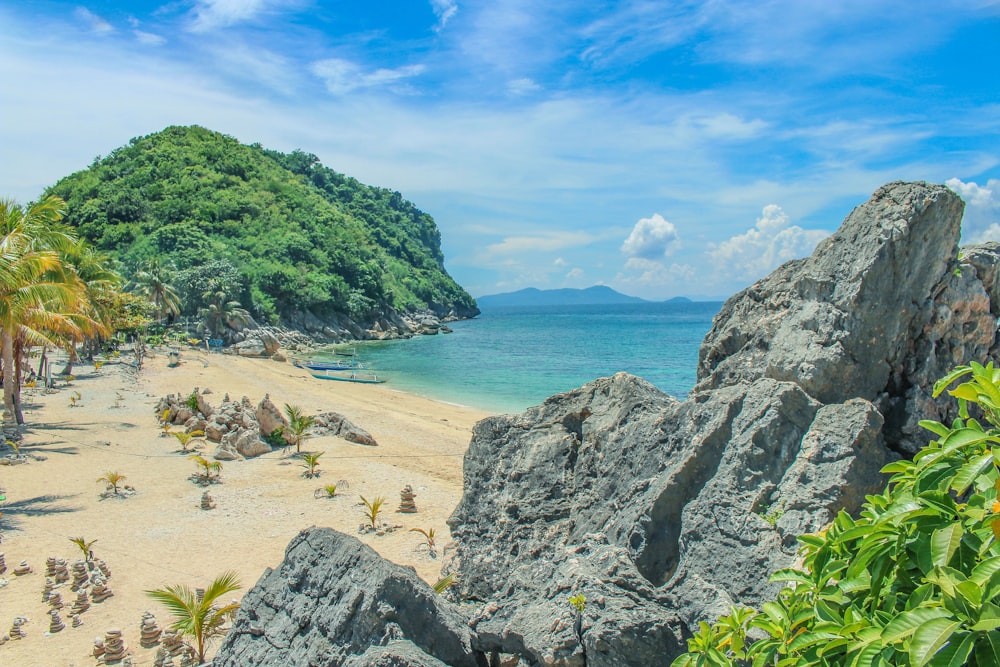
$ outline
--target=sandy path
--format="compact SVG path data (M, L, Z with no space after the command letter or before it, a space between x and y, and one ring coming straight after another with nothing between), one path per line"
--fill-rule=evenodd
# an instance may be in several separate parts
M246 591L267 568L279 564L288 541L303 528L320 524L355 535L362 518L358 495L387 497L387 519L406 528L383 536L365 535L360 538L394 562L411 565L429 582L438 578L441 562L419 547L422 538L408 528L434 528L441 546L450 540L445 522L461 496L462 460L474 423L487 414L394 391L390 387L321 381L286 363L187 353L178 368L168 368L163 354L149 358L138 377L127 365L81 366L71 385L49 393L31 389L25 396L25 419L31 427L21 452L40 459L21 466L0 466L0 486L6 493L0 525L7 568L0 592L0 635L7 633L15 616L27 616L26 638L0 646L0 666L80 666L97 664L91 654L94 638L113 628L121 628L136 665L151 665L156 650L139 647L139 623L143 611L153 611L162 628L169 621L168 614L141 591L173 584L203 586L228 568L239 572ZM275 452L249 461L223 463L222 483L209 488L218 506L212 512L199 509L202 488L188 480L195 468L172 437L162 437L153 409L158 398L168 393L188 393L195 387L212 389L211 403L218 404L226 392L236 399L246 394L255 404L268 392L276 405L296 404L307 414L335 410L374 435L380 447L365 447L331 437L307 439L302 449L322 452L319 480L304 479L298 461ZM70 627L69 606L76 597L67 586L61 588L66 629L49 637L48 607L41 598L47 556L76 560L80 551L68 538L78 536L98 540L92 550L110 566L114 597L85 611L81 628ZM101 499L97 478L109 471L119 471L138 492L133 497ZM403 484L414 487L419 513L408 515L395 513ZM314 498L314 489L343 480L348 482L336 498ZM11 570L24 559L34 572L17 578ZM74 390L82 397L71 407Z

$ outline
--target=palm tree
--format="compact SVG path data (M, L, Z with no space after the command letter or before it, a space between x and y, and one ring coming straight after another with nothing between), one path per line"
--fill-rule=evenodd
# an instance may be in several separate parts
M59 227L65 205L60 198L50 197L25 209L11 199L0 199L0 362L3 366L4 408L5 419L23 423L16 400L20 379L19 367L20 355L15 353L15 341L25 344L55 344L44 332L60 328L72 329L72 322L52 314L59 309L52 305L71 309L76 303L81 286L75 275L67 270L58 252L72 245L74 238Z
M226 328L234 329L250 322L251 318L249 312L242 307L240 301L230 300L224 291L220 290L214 292L210 291L203 294L202 298L208 305L197 312L204 320L204 327L212 337L219 338Z
M384 497L376 497L371 501L367 500L364 496L361 496L361 500L365 507L364 515L373 530L377 528L377 521L378 517L381 512L382 505L386 502Z
M318 477L319 473L317 470L319 458L322 456L323 452L313 452L303 455L303 462L302 464L306 469L304 476L308 478Z
M69 539L80 548L84 556L84 560L89 561L91 560L91 547L97 540L86 541L83 536L70 538Z
M169 281L171 277L169 271L160 265L158 259L154 258L145 263L143 267L135 273L131 285L134 292L147 299L153 304L158 321L179 315L181 305L179 296Z
M301 443L305 438L305 434L315 421L315 417L304 415L298 407L285 403L284 407L289 423L286 431L292 434L297 453L301 453Z
M166 588L144 591L153 599L165 605L174 618L171 628L194 637L199 664L205 662L205 653L206 643L216 636L221 635L221 628L227 617L239 607L238 603L233 603L217 608L214 603L222 596L242 588L238 576L234 571L229 571L215 578L205 590L204 597L200 601L195 591L184 585L168 586Z
M181 445L184 453L189 452L188 448L192 440L199 438L205 434L199 430L189 432L171 431L165 429L165 432L169 433L177 439Z
M103 482L112 488L114 494L116 495L119 493L118 484L122 483L126 478L126 476L121 474L116 471L109 471L95 481L99 482Z
M220 461L210 461L199 455L192 455L187 458L195 462L199 470L198 477L201 482L207 483L211 483L213 479L212 472L216 472L216 477L221 474L222 464Z

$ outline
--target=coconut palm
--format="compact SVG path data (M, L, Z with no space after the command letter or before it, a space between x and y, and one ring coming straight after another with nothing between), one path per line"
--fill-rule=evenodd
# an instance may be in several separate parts
M188 448L192 441L204 435L203 431L197 430L189 432L175 431L169 431L165 426L165 431L176 438L180 444L184 453L186 453L190 450Z
M199 455L192 455L187 458L195 462L199 469L198 480L204 483L211 483L213 480L212 472L216 472L216 478L221 474L222 464L220 461L211 461Z
M212 337L219 338L226 328L236 329L250 322L251 317L248 311L243 308L239 301L229 299L224 290L204 292L202 299L208 304L203 308L199 309L198 314L204 319L203 326Z
M303 462L302 464L307 470L303 473L305 477L310 478L316 477L320 474L316 469L318 465L319 458L322 456L323 452L312 452L303 455Z
M108 471L96 480L98 483L102 482L111 487L113 494L117 495L119 492L118 485L126 479L126 476L121 474L116 471Z
M97 540L86 541L83 536L70 538L69 539L80 548L84 556L84 560L89 561L91 560L91 547Z
M149 300L154 306L154 313L158 320L168 320L180 313L180 298L170 282L171 275L169 271L160 265L158 260L154 258L145 263L141 269L136 272L130 285L133 292Z
M314 416L305 416L299 407L288 404L284 405L285 414L289 422L286 431L292 435L297 453L301 452L301 445L309 428L314 424L315 420Z
M361 496L361 500L365 507L364 511L364 515L373 530L377 528L377 521L378 517L381 512L382 505L384 504L386 499L383 497L376 497L371 501L367 500L364 496Z
M217 577L205 590L204 596L199 600L195 591L184 585L169 586L165 588L145 591L148 596L165 605L174 618L171 628L194 638L199 664L205 662L205 654L206 644L221 633L221 629L227 617L239 607L238 602L219 607L214 605L222 596L242 588L238 576L234 571L229 571Z

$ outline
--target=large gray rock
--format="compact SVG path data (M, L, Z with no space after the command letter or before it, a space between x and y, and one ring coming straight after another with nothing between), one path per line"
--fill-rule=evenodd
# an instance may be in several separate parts
M288 425L288 421L276 405L270 399L269 394L266 394L256 408L256 419L259 425L260 434L269 435L279 428L285 429ZM292 442L287 437L285 441Z
M322 435L339 436L350 442L367 446L378 446L373 436L365 430L357 426L343 415L335 412L326 412L315 416L312 431L313 435Z
M311 528L299 534L286 549L285 559L276 570L268 570L246 595L233 625L212 664L216 667L243 667L247 665L328 666L424 665L434 667L444 664L460 667L486 667L485 657L472 649L469 631L460 615L409 568L393 565L353 537L326 528Z

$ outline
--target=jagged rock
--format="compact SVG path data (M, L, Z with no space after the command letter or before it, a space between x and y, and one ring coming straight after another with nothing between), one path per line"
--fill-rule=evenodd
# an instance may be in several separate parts
M213 458L220 461L244 460L244 457L237 452L233 446L229 445L220 444L213 453Z
M795 535L824 528L840 508L856 513L866 495L883 487L882 465L927 443L917 419L952 420L955 407L930 397L931 385L954 366L999 352L1000 244L985 244L957 252L962 202L944 186L891 182L848 216L840 230L818 246L812 257L790 262L724 304L699 352L698 384L683 403L639 379L622 373L554 397L520 415L495 416L477 423L464 461L464 496L449 521L455 547L449 568L458 578L450 593L462 601L471 635L466 659L501 655L506 664L576 667L670 665L700 621L712 620L735 604L761 605L779 586L768 582L769 574L796 561ZM381 656L380 648L408 639L447 664L453 661L425 648L408 628L344 636L327 631L321 644L298 641L326 627L316 599L344 600L340 587L374 585L350 579L392 567L375 557L332 572L321 548L305 549L309 536L294 540L280 572L267 574L241 607L242 630L227 637L226 648L258 646L260 653L222 652L233 665L280 647L314 647L316 657ZM583 593L588 605L579 617L567 599Z
M264 343L258 339L252 339L240 342L232 346L231 350L240 356L247 357L263 358L268 356Z
M354 424L343 415L335 412L326 412L315 416L312 431L313 435L325 435L338 436L350 442L368 446L377 446L377 442L368 432Z
M356 539L325 528L311 528L299 534L288 546L283 563L275 570L268 570L245 597L240 610L215 659L214 667L233 667L254 664L278 664L290 666L321 664L330 666L390 664L361 657L370 646L383 644L383 640L408 640L415 647L405 655L424 661L404 664L439 665L430 658L455 667L485 667L486 661L472 651L468 628L450 604L435 593L411 569L389 563Z
M260 433L268 436L280 427L283 429L288 426L288 422L280 410L271 400L268 394L266 394L256 408L256 418L259 425Z
M271 446L267 443L263 441L255 430L245 429L247 430L232 431L224 436L222 444L226 447L230 447L235 450L243 457L249 458L273 451Z

